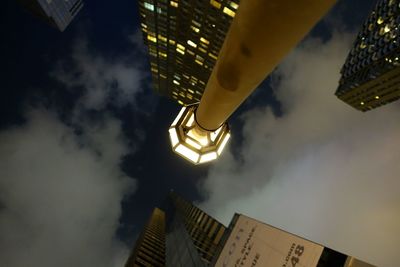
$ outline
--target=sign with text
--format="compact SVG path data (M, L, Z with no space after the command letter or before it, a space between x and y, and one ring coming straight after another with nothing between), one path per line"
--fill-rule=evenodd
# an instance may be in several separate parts
M317 266L318 261L322 253L324 247L284 231L260 222L243 215L240 215L221 253L216 262L215 267L304 267L313 267Z

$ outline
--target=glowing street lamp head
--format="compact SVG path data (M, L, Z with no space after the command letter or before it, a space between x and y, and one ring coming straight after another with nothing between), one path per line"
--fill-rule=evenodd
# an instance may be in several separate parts
M202 128L196 123L195 116L197 105L193 105L191 106L183 107L169 129L169 135L173 151L195 164L199 164L211 161L216 159L221 155L222 151L230 137L230 131L227 122L214 131L208 131Z

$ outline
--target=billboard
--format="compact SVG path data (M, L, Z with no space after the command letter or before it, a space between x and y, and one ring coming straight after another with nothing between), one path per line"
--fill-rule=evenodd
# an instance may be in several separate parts
M260 222L243 215L238 215L238 218L227 241L216 262L215 267L294 267L316 267L324 247L317 244L276 228Z

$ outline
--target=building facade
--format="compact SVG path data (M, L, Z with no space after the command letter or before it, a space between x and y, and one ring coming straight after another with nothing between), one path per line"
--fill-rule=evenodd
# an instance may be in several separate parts
M241 214L235 214L223 238L218 247L212 262L210 266L217 267L232 267L236 266L247 267L253 267L257 266L268 267L275 267L279 266L286 267L294 267L298 266L307 267L374 267L364 262L339 252L277 228Z
M34 15L52 26L57 27L60 31L64 31L69 24L74 18L83 6L83 0L16 0L21 4Z
M173 192L171 192L168 196L164 204L163 210L155 208L150 218L143 231L137 240L132 252L126 263L125 267L150 266L197 267L203 267L208 266L214 257L218 247L226 230L225 226L220 223L200 209Z
M340 99L357 109L364 112L378 107L394 101L400 98L400 31L399 27L400 21L400 9L398 1L390 0L379 0L375 7L363 25L341 70L341 76L338 89L335 94Z
M172 192L168 197L167 216L167 258L167 266L185 267L188 266L208 266L213 259L217 250L218 244L219 246L226 229L224 225L191 203L182 198L177 194Z
M148 223L139 237L125 267L148 266L191 267L204 267L208 266L221 267L231 267L235 266L250 267L274 267L278 266L287 267L291 266L316 267L374 267L359 260L279 229L241 214L235 214L229 226L225 226L209 215L172 191L164 204L163 210L155 208Z
M181 105L187 105L199 102L217 58L232 20L239 5L239 0L139 0L139 6L143 38L148 50L152 76L152 85L155 92L173 99Z
M136 242L136 244L133 250L126 263L125 267L152 266L156 266L160 267L165 266L165 212L158 208L155 208L152 213L150 218Z

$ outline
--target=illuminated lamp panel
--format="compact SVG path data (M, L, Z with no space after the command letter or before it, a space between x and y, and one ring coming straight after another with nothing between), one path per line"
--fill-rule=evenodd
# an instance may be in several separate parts
M216 159L220 156L230 137L230 131L228 126L225 122L221 127L214 131L210 131L200 130L195 121L195 112L198 105L190 105L192 106L183 107L169 129L169 133L171 144L173 151L194 164L200 164L212 161Z

